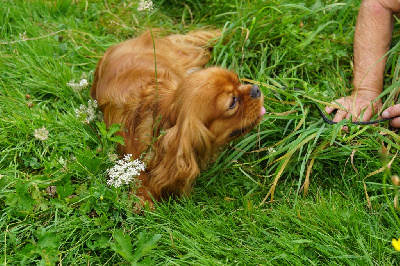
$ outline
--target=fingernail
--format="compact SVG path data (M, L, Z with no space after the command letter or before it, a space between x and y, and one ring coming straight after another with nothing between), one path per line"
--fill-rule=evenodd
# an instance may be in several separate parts
M388 111L385 111L382 113L382 117L387 118L391 117L390 116L390 115Z

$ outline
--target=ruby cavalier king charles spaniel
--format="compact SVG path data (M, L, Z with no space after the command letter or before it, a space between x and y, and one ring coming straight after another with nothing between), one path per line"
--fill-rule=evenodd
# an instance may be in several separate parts
M107 126L117 123L122 125L122 131L118 133L125 139L125 144L118 147L119 154L132 154L132 158L139 158L146 163L146 170L139 175L140 186L135 193L144 205L147 201L152 207L153 200L159 201L172 196L187 195L200 172L216 155L221 146L246 133L259 123L265 112L263 105L263 96L257 85L247 85L241 84L237 75L231 71L217 67L204 68L210 58L210 50L220 36L221 31L196 31L183 35L155 36L149 30L137 38L125 41L109 49L97 64L90 96L97 101L102 112Z

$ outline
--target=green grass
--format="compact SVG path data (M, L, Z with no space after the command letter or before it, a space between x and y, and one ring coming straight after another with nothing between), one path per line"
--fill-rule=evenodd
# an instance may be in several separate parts
M393 199L399 188L392 185L389 177L400 172L398 156L400 137L385 124L378 126L351 126L348 132L340 131L342 124L330 126L322 121L313 103L317 101L328 102L351 92L353 33L360 1L203 1L156 1L154 11L138 13L136 1L21 1L3 0L0 6L0 262L5 265L25 264L66 265L119 265L123 264L198 265L395 265L400 256L390 244L392 238L400 238L399 212L394 209ZM260 126L251 133L226 147L218 158L198 180L191 197L158 204L155 211L139 215L132 212L132 203L127 188L114 189L106 185L106 170L114 165L108 155L115 152L115 139L94 122L88 125L78 120L74 111L89 100L89 87L78 93L66 85L71 80L79 81L83 75L87 75L90 84L96 63L108 47L150 28L163 28L166 32L181 33L202 27L224 28L225 42L220 42L213 51L211 64L235 70L243 78L260 83L264 94L267 113ZM399 81L398 56L400 49L396 43L400 36L396 33L387 65L383 98L386 105L395 99ZM34 130L45 126L50 135L46 141L35 140ZM48 191L51 186L57 186L57 194L53 195ZM281 90L282 86L301 90ZM383 167L392 160L391 169Z

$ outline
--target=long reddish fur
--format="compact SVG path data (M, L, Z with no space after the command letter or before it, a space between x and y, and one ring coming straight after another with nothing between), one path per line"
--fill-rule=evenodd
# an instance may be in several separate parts
M214 67L201 71L210 59L210 48L220 35L220 31L197 31L184 35L172 35L164 37L156 37L148 31L137 38L123 42L109 49L98 63L91 91L92 98L97 100L107 126L116 123L123 125L123 130L119 133L125 140L125 146L120 145L118 149L121 154L131 154L135 158L141 158L147 163L147 170L140 175L141 186L136 194L144 201L158 200L173 195L189 194L195 179L221 146L229 140L228 133L224 133L226 127L233 130L239 124L249 124L250 119L259 121L254 114L259 112L262 102L255 104L244 97L243 102L249 101L248 108L233 121L226 119L229 123L214 121L214 113L219 111L224 102L213 102L211 98L223 98L228 91L239 88L248 90L250 85L241 85L233 72ZM217 91L219 87L233 88ZM209 85L210 79L213 79L213 86Z

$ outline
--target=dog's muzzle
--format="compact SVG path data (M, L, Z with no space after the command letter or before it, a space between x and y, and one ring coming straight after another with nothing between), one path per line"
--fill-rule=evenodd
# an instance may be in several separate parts
M260 98L261 94L261 92L258 86L257 85L253 85L251 89L250 90L250 97L254 99Z

